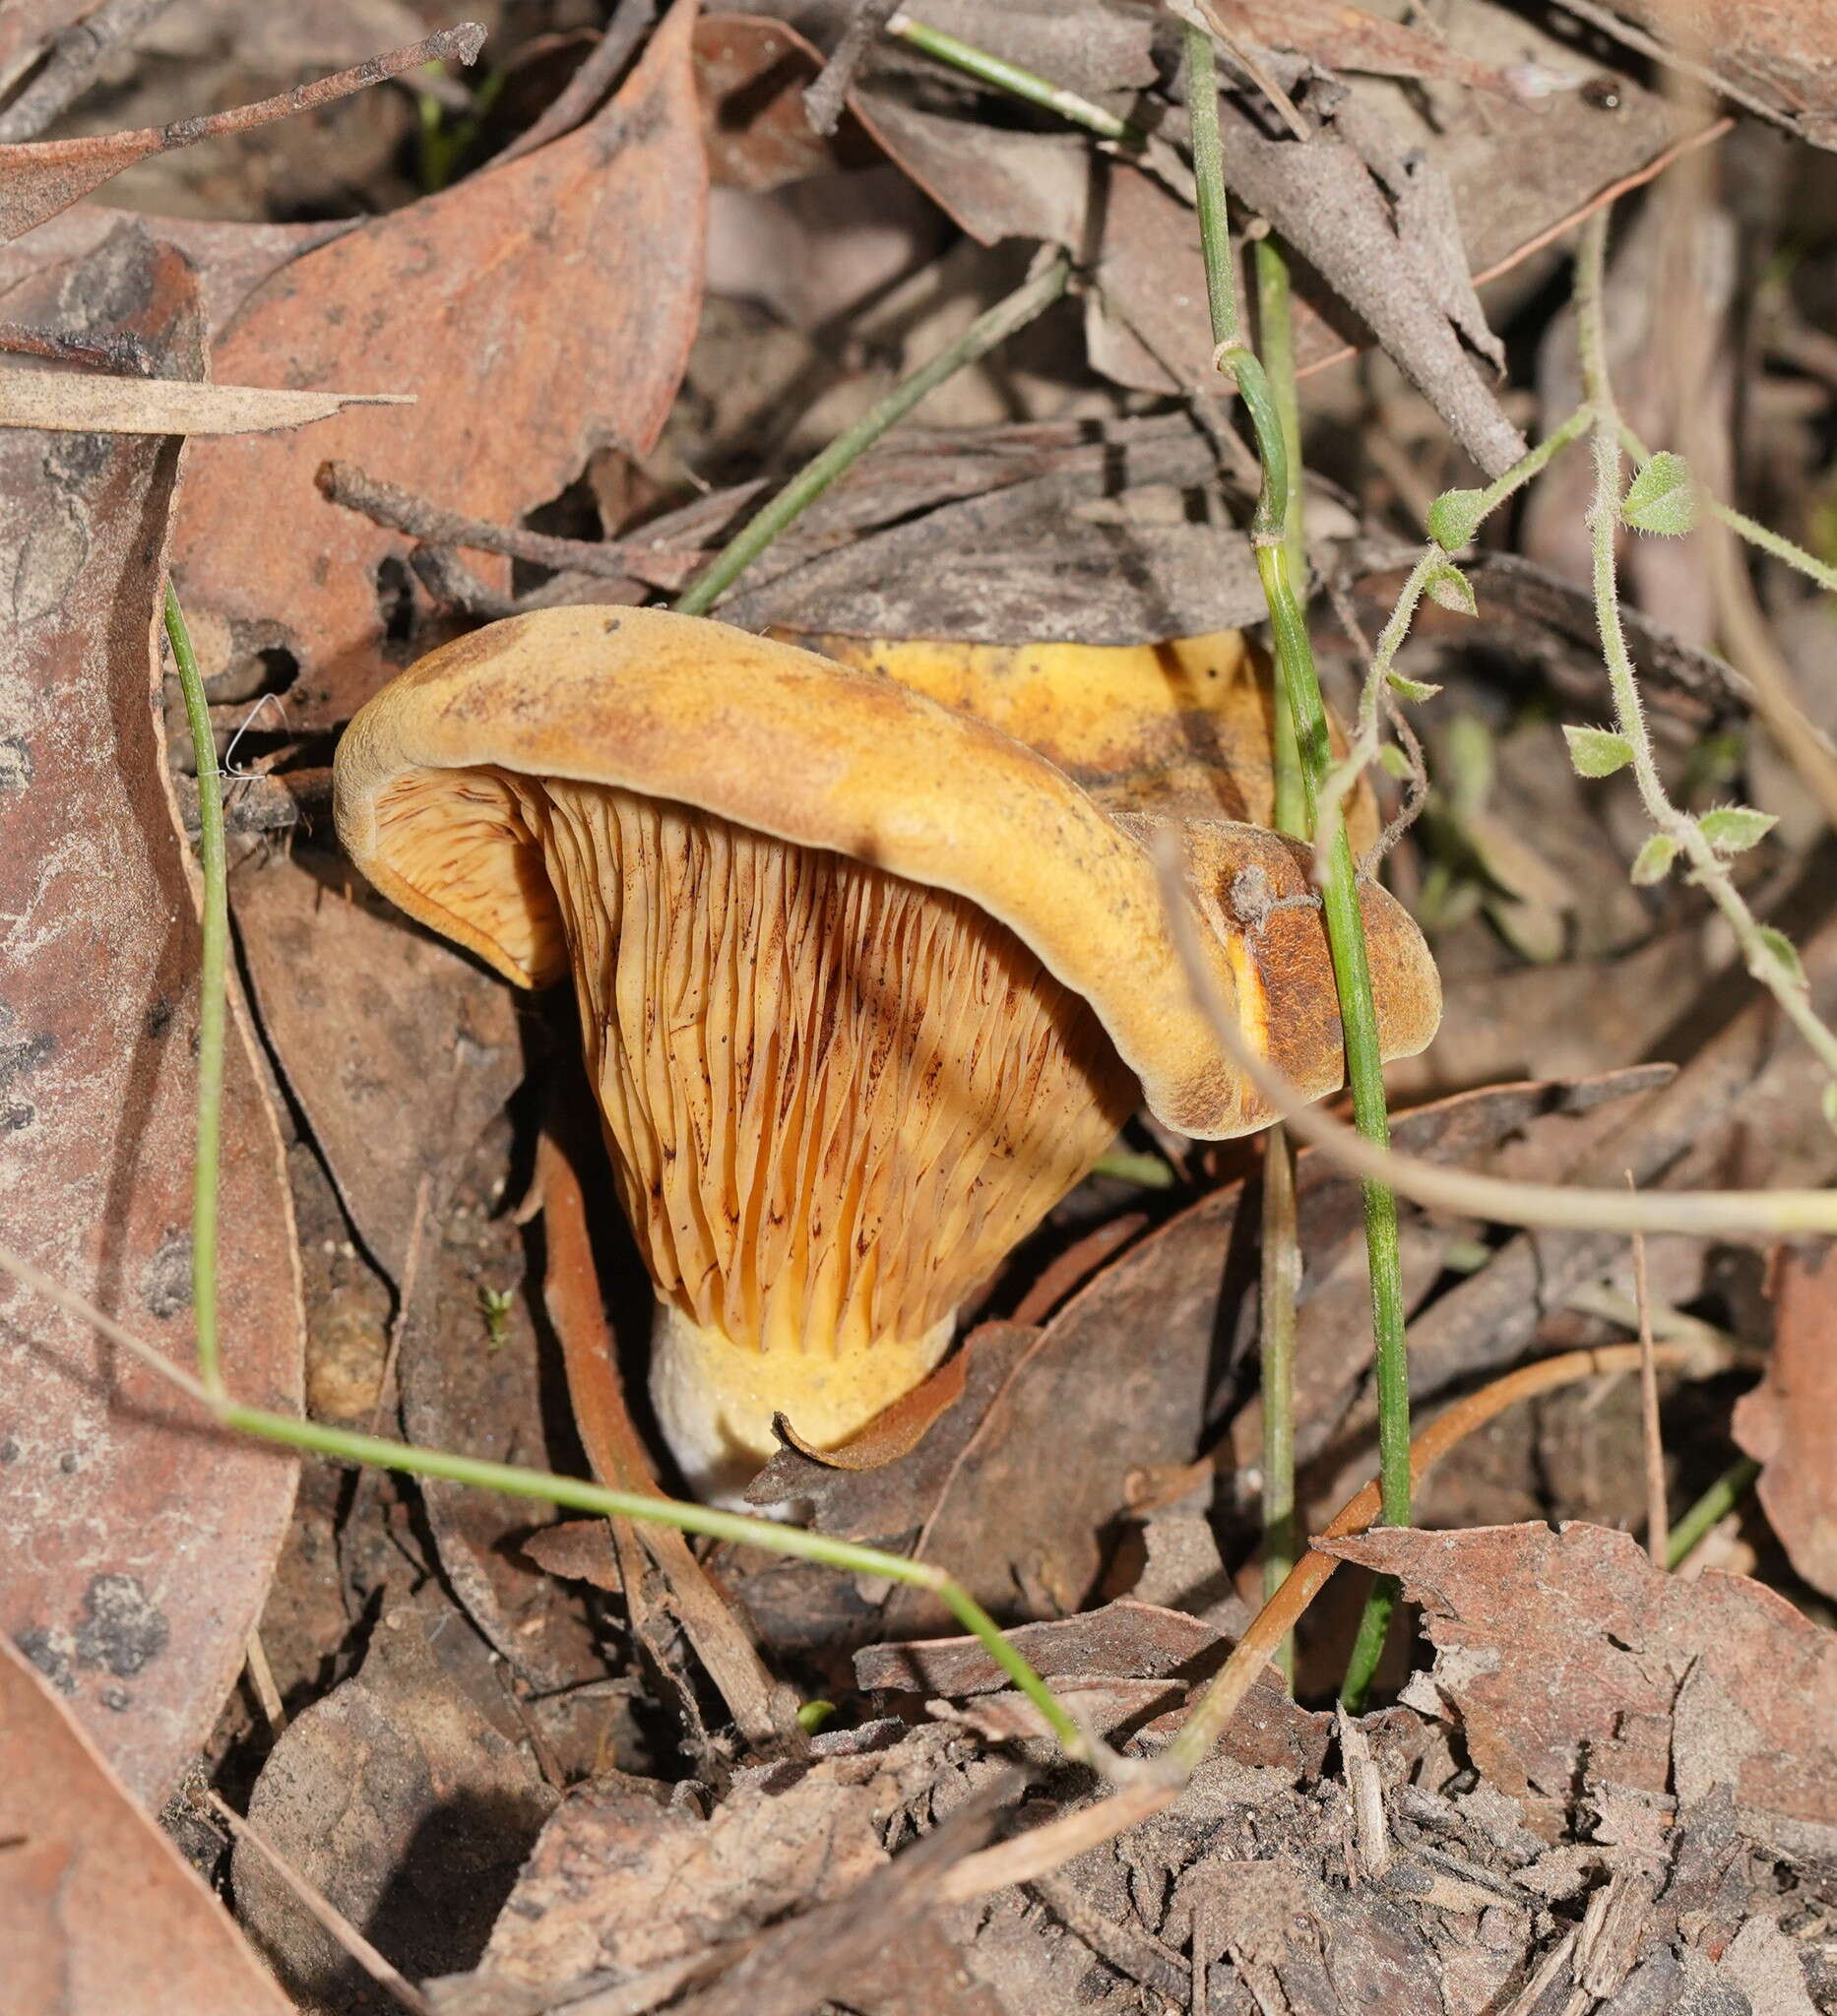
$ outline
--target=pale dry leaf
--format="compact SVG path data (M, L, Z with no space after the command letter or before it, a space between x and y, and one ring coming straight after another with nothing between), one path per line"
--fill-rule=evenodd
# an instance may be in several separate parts
M110 377L89 372L15 368L0 370L0 426L73 432L150 435L231 435L292 428L330 417L351 407L412 405L413 395L293 391L168 379Z

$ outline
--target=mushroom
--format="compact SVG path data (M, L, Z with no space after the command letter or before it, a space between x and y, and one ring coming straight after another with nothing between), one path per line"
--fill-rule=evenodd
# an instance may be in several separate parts
M1141 1098L1169 1126L1209 1139L1248 1132L1274 1117L1208 1032L1167 923L1150 846L1165 813L1104 803L1031 746L891 679L705 619L604 605L546 610L498 622L432 653L377 694L352 720L336 756L337 830L355 863L399 907L527 987L574 979L585 1050L621 1199L658 1291L651 1387L660 1425L687 1480L702 1495L730 1498L774 1449L781 1415L807 1447L835 1447L923 1379L946 1353L964 1299L1106 1150ZM1331 968L1300 847L1257 827L1202 814L1175 819L1209 978L1254 1046L1315 1097L1341 1084L1343 1056ZM1369 885L1362 895L1387 1056L1425 1045L1439 1018L1439 983L1419 932L1392 897Z

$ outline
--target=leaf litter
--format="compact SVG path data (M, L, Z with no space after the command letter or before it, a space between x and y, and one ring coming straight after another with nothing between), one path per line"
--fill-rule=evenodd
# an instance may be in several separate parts
M802 109L848 9L793 20L625 3L602 42L557 14L503 57L504 103L539 115L527 148L470 82L428 75L412 119L452 144L355 205L332 184L314 207L245 220L148 217L73 200L184 115L142 133L60 134L4 151L19 219L72 203L0 251L0 315L84 366L11 374L88 400L0 437L13 460L17 696L0 739L0 810L36 879L6 886L17 977L0 990L9 1237L187 1356L188 1071L196 953L186 817L196 819L183 718L160 706L151 646L162 536L176 490L176 573L229 751L238 953L258 1050L232 1040L222 1263L231 1385L321 1419L653 1488L634 1296L602 1172L565 1210L550 1149L581 1098L566 1014L512 1003L477 967L354 888L332 848L325 787L333 737L376 685L473 621L572 599L617 604L680 588L795 461L797 411L857 411L1010 284L1029 242L1068 245L1090 267L1082 296L856 465L726 601L728 620L787 635L1161 645L1255 623L1262 605L1246 523L1256 475L1215 401L1170 26L1144 7L931 9L935 22L1139 122L1152 143L1131 159L881 39L831 136ZM1326 1605L1302 1626L1301 1703L1263 1673L1198 1775L1176 1799L1112 1838L1100 1787L927 1592L440 1485L307 1472L178 1434L144 1381L32 1304L11 1301L4 1463L29 1570L0 1577L10 1626L43 1678L7 1668L0 1749L58 1760L57 1796L0 1810L0 1853L17 1871L95 1867L96 1837L162 1887L111 1906L118 1948L80 1887L63 1923L9 1888L33 1956L273 1992L84 1743L157 1807L188 1766L447 2016L544 2010L1672 2010L1799 2015L1837 2002L1820 1255L1653 1241L1664 1334L1712 1340L1666 1377L1675 1502L1686 1503L1733 1455L1729 1433L1765 1466L1704 1552L1766 1577L1652 1569L1632 1538L1637 1413L1613 1391L1550 1396L1457 1449L1422 1494L1421 1530L1335 1543L1345 1559L1401 1574L1427 1646L1389 1672L1391 1702L1358 1723L1325 1707L1350 1625ZM978 1298L976 1325L904 1418L831 1460L787 1441L752 1501L820 1531L916 1552L975 1593L1125 1759L1151 1754L1188 1711L1256 1606L1258 1156L1131 1125L1133 1163L1165 1166L1170 1187L1092 1178ZM1465 748L1431 746L1442 802L1387 869L1435 922L1447 1026L1415 1065L1394 1138L1413 1153L1534 1178L1645 1185L1837 1178L1817 1079L1769 1007L1745 1001L1690 891L1626 888L1625 806L1569 779L1538 710L1603 707L1590 608L1541 548L1541 567L1502 547L1472 566L1487 646L1452 617L1425 621L1409 662L1442 684ZM1510 459L1525 401L1502 387L1494 329L1509 355L1552 322L1549 235L1715 128L1615 61L1608 45L1482 0L1408 21L1323 7L1244 15L1256 70L1299 107L1305 146L1254 87L1226 99L1237 200L1304 253L1297 340L1306 365L1312 560L1380 619L1400 557L1398 502ZM1623 1242L1405 1214L1416 1389L1431 1412L1477 1376L1626 1334ZM1358 1192L1310 1154L1299 1174L1303 1521L1317 1525L1371 1466ZM167 1828L300 2005L370 2007L378 1987L247 1837L230 1852L194 1802L166 1808ZM1628 614L1668 761L1738 768L1750 692L1733 646L1657 587ZM1831 993L1828 869L1812 841L1768 840L1751 862ZM1815 488L1806 404L1758 379L1773 511ZM1074 1859L988 1892L977 1857L1067 1820L1090 1823ZM114 977L106 1008L51 958L72 932L100 933ZM1775 55L1729 77L1819 140ZM216 420L298 429L185 452L157 430ZM352 383L415 401L308 419ZM120 999L166 999L163 1063ZM132 1152L118 1199L86 1142Z

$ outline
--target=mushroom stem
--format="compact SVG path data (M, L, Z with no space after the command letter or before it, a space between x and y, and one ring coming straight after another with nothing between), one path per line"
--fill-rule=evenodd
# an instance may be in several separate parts
M672 1302L661 1300L653 1334L650 1389L660 1427L693 1493L705 1502L748 1510L743 1487L781 1446L773 1424L782 1416L796 1430L799 1440L818 1449L843 1443L928 1376L949 1350L956 1320L953 1311L913 1343L890 1338L833 1353L782 1343L762 1349L735 1343L718 1330L695 1323Z

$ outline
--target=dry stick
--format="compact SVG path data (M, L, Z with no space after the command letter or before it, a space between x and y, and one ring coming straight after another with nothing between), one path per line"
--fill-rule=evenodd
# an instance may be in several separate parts
M624 0L595 46L559 94L529 128L495 156L493 165L501 165L537 150L581 124L607 94L657 14L657 0Z
M855 9L834 51L815 81L804 91L803 101L809 125L819 136L834 134L855 75L878 33L898 8L898 0L855 0Z
M615 1342L607 1328L579 1178L564 1147L546 1129L538 1143L538 1171L547 1256L543 1294L547 1312L561 1345L572 1407L585 1454L602 1483L662 1496L626 1411L617 1366ZM794 1702L787 1712L784 1689L772 1677L753 1643L678 1531L647 1524L636 1527L637 1538L663 1577L685 1634L747 1742L755 1746L795 1739ZM627 1544L634 1522L614 1521L614 1540L629 1586L639 1581ZM640 1590L630 1586L627 1601L640 1602Z
M106 0L91 16L58 34L42 67L0 117L0 145L32 141L88 88L99 63L112 50L124 44L170 6L173 0Z
M573 539L491 524L447 509L344 462L327 461L317 471L314 483L329 502L359 513L383 527L434 546L456 546L524 561L556 571L569 571L621 580L634 577L666 588L677 586L703 560L703 554L649 546L637 541L619 543Z
M823 450L728 541L672 605L678 613L704 615L751 563L876 441L955 372L982 357L1038 316L1064 292L1070 278L1069 262L1060 256L985 313L941 353L904 379L854 425Z
M1254 1619L1154 1768L1154 1777L1125 1787L1110 1797L967 1858L944 1880L944 1900L959 1903L1016 1883L1031 1881L1174 1802L1194 1771L1204 1762L1267 1662L1341 1563L1315 1547L1308 1551ZM1517 1369L1457 1402L1418 1434L1411 1448L1412 1482L1417 1483L1455 1445L1521 1401L1590 1378L1622 1375L1639 1367L1640 1346L1618 1345L1562 1354ZM1381 1507L1381 1484L1374 1479L1341 1508L1318 1537L1321 1541L1351 1538L1376 1524ZM1656 1348L1662 1365L1706 1376L1733 1362L1733 1355L1696 1342Z
M1669 1518L1645 1236L1637 1231L1632 1234L1631 1244L1640 1360L1642 1434L1646 1480L1648 1535L1647 1549L1655 1565L1666 1566L1669 1548ZM1626 1176L1628 1190L1637 1187L1630 1168Z
M487 32L478 23L464 23L441 31L417 42L263 100L216 113L124 134L90 136L34 144L32 158L40 162L81 161L117 150L125 141L145 139L150 152L162 152L252 129L275 120L313 110L433 61L451 59L470 65L481 49Z
M431 2005L417 1988L347 1920L323 1894L248 1821L234 1811L215 1791L205 1790L202 1801L228 1829L233 1837L268 1864L320 1926L373 1980L417 2016L433 2016Z

